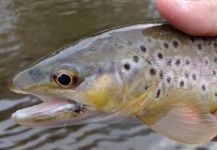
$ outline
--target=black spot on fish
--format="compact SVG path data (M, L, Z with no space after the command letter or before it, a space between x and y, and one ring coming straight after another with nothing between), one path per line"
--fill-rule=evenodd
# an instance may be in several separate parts
M150 87L147 85L143 88L146 90Z
M161 80L162 79L163 79L164 74L165 73L161 70L159 74Z
M193 74L192 77L193 80L197 80L197 78L196 74Z
M198 50L202 50L202 45L200 44L198 44Z
M163 59L163 54L162 53L158 53L157 55L159 59Z
M186 65L189 65L191 63L189 62L191 61L187 60L185 61Z
M167 77L167 82L170 83L171 81L171 77Z
M130 70L130 64L129 63L125 63L124 66L125 70Z
M150 75L153 75L151 76L156 75L156 70L153 68L151 68L150 71Z
M179 44L177 41L173 41L173 47L176 48L180 45Z
M134 63L135 62L139 62L139 60L138 56L133 56Z
M213 71L213 75L215 76L216 75L216 71L214 69Z
M208 60L205 60L204 64L207 66L209 62Z
M170 47L169 46L168 43L164 43L164 46L166 49Z
M205 91L206 90L206 86L204 85L202 85L201 88L202 91Z
M186 78L189 78L189 73L186 72L185 75Z
M140 47L141 51L145 53L147 50L145 46L141 45Z
M161 89L158 89L157 91L156 98L159 98L160 97Z
M167 66L171 66L172 64L172 60L168 60L167 62Z
M178 67L181 63L180 59L177 59L175 63Z
M180 81L179 85L180 85L181 88L184 87L184 81Z

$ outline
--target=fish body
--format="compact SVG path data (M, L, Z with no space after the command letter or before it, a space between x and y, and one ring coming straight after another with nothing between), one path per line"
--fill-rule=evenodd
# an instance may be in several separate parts
M166 24L139 24L109 31L96 36L85 39L47 58L35 65L18 74L13 80L12 90L19 93L30 94L34 95L42 99L45 102L41 104L45 109L39 113L35 108L34 118L40 113L42 117L48 112L50 114L36 122L36 119L32 119L32 115L24 116L33 108L20 110L13 114L12 118L17 122L21 124L31 125L34 124L52 127L52 123L63 127L64 121L68 120L72 124L76 124L94 122L112 122L112 120L127 121L131 118L136 119L145 124L157 132L179 142L193 144L206 142L213 138L217 133L217 120L210 114L217 110L217 90L216 86L217 80L217 38L199 37L192 37L181 32ZM51 109L58 110L55 114L51 111L45 111L47 102L48 104L55 100L56 104ZM82 114L78 115L73 115L77 110L76 106L82 107ZM70 109L66 109L65 104L71 104ZM59 101L64 102L64 107L60 107ZM51 122L46 122L51 115ZM69 117L63 113L68 114L73 114Z

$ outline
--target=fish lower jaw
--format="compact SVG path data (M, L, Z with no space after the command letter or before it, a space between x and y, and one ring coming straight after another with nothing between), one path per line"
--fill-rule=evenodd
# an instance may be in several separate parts
M24 125L32 127L59 127L63 126L65 122L70 119L77 118L85 108L82 104L77 103L73 101L69 101L62 99L56 99L54 100L44 101L40 104L25 108L18 110L14 113L13 113L11 117L13 121L15 121L17 124Z

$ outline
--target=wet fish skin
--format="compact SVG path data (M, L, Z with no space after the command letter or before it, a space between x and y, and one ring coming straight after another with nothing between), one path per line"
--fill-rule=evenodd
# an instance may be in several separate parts
M44 95L51 97L63 97L76 102L84 104L99 112L105 112L114 116L116 114L126 116L136 116L141 122L146 124L156 131L174 140L184 143L201 143L209 141L217 132L217 120L210 114L217 110L217 90L215 86L217 81L217 38L199 37L193 37L185 34L175 29L169 25L153 24L141 24L117 29L83 40L76 44L65 49L56 55L50 57L17 75L13 81L14 85L17 89L37 96ZM53 73L60 70L75 71L79 76L79 82L72 88L63 88L57 85L53 82L51 77ZM173 120L171 127L166 125L167 122L171 122ZM177 134L171 134L172 131Z

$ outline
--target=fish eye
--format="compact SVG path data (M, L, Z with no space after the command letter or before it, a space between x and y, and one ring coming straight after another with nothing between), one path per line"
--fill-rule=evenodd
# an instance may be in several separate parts
M52 77L51 77L55 84L61 87L66 88L70 88L76 86L78 82L79 78L78 74L77 73L72 71L61 70L57 72L52 74Z

